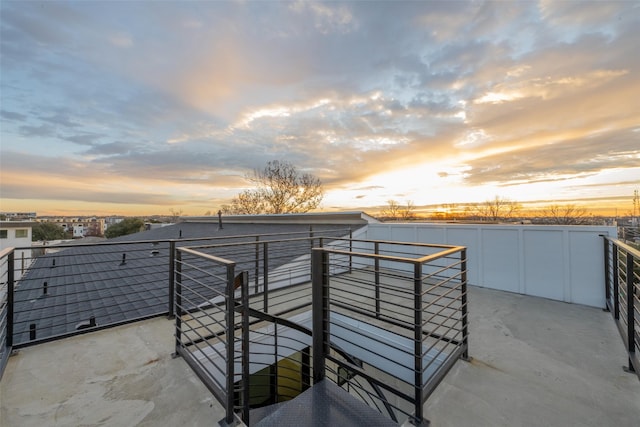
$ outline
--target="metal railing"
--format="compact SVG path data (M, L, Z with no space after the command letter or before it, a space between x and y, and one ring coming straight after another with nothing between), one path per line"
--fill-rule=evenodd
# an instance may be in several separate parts
M246 289L246 274L235 278L235 262L185 248L178 248L175 259L175 353L183 358L217 399L224 405L226 413L225 422L229 425L234 424L235 414L234 402L237 391L235 384L241 378L242 368L235 365L242 365L242 344L244 337L235 337L236 325L240 326L242 319L238 313L234 296L238 281ZM243 324L242 331L248 330Z
M13 285L14 279L13 275L14 271L11 267L14 263L14 251L10 248L0 251L0 378L1 378L13 348L12 333L9 320L13 317L13 293L9 290Z
M166 315L169 310L168 262L169 258L169 241L139 241L83 245L75 245L32 249L33 255L29 267L19 280L9 281L9 291L13 297L13 315L9 320L14 347L18 348L161 315Z
M175 283L176 353L182 356L226 409L225 423L231 424L238 413L243 422L249 424L249 408L253 420L262 418L257 408L269 412L269 405L289 400L326 377L394 421L409 418L417 422L423 419L422 404L458 358L468 356L465 248L458 247L311 237L288 239L268 242L206 245L177 249ZM270 263L281 257L287 261L273 268ZM363 344L362 336L370 340Z
M640 251L619 240L604 236L605 289L606 309L610 311L623 340L628 354L628 365L625 369L636 374L640 380Z
M308 328L282 316L311 309L311 250L313 246L333 245L332 241L340 241L344 248L349 249L349 239L343 240L324 232L305 237L274 235L268 241L261 235L250 241L198 245L176 248L174 285L175 293L174 301L176 318L176 354L182 356L225 409L225 423L232 424L237 413L244 422L248 423L250 408L258 408L290 399L311 385L310 347L311 339L310 318Z
M281 315L309 306L311 302L311 251L313 247L322 247L326 245L333 248L349 249L352 243L350 238L346 239L328 235L318 235L309 237L294 237L275 240L257 240L253 242L240 242L190 246L189 248L197 251L231 260L235 263L237 271L246 271L248 275L249 291L251 308L270 314ZM298 286L307 284L306 288Z
M395 242L373 242L357 241L358 252L323 248L314 250L313 317L313 352L314 382L326 377L357 394L364 401L384 412L392 409L392 420L408 419L419 426L424 419L423 404L456 361L468 358L468 335L466 265L466 249L461 247L414 244ZM351 355L359 363L355 364L340 355L336 349ZM367 379L353 383L354 379Z
M635 227L631 226L618 227L618 233L619 239L625 243L630 244L640 245L640 227L636 226Z
M0 286L0 328L0 338L10 342L14 349L158 316L173 316L174 304L174 259L176 248L189 245L213 244L247 241L260 244L265 241L304 236L345 236L351 232L348 228L319 231L311 229L303 232L155 240L106 242L97 244L72 244L66 245L10 248L3 251L0 260L2 266ZM266 268L277 268L277 262L286 263L284 259L275 259ZM5 345L0 356L6 357Z

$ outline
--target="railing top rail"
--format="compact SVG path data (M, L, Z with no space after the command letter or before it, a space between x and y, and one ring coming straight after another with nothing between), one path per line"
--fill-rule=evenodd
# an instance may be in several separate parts
M217 256L211 255L194 250L190 248L185 247L176 248L178 251L187 253L213 261L222 264L231 266L235 266L236 262L222 258Z
M369 253L327 248L313 248L312 251L324 251L328 253L331 253L350 256L356 256L360 257L392 261L420 264L438 259L465 249L465 246L455 246L443 251L433 254L422 256L419 258L413 258L398 256L379 254Z
M179 238L142 240L128 241L108 241L96 243L84 243L62 244L39 246L27 246L14 248L15 250L59 248L69 248L86 247L131 244L162 243L179 242L186 242L206 240L210 240L237 239L284 235L306 234L307 235L311 232L316 234L315 238L320 237L319 234L331 232L350 231L350 228L339 229L313 230L289 232L267 233L263 233L239 235L216 236L204 237Z
M636 258L640 259L640 250L639 250L620 240L605 235L601 235L604 239L609 241L618 246L622 248L633 255Z
M259 240L236 242L219 243L213 244L200 245L188 246L189 248L194 249L216 248L225 247L229 247L249 245L254 245L257 243L278 243L287 242L308 241L313 240L324 237L333 238L337 240L344 240L340 237L330 236L308 236L306 237L298 237L286 239L268 240ZM258 236L264 236L263 234Z
M458 249L463 247L461 246L442 244L435 244L416 242L397 241L379 240L357 239L344 239L346 240L350 240L354 242L377 243L388 245L413 246L435 248L456 248Z
M2 249L0 252L0 258L3 258L15 250L13 247L7 247L9 248Z

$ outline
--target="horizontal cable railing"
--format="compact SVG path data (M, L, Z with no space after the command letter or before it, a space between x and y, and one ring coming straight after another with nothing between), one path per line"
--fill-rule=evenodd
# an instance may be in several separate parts
M422 405L457 359L467 357L468 347L466 276L466 257L464 248L387 242L354 242L359 252L325 248L315 250L314 299L314 369L319 368L313 377L327 377L357 395L360 399L384 413L391 411L394 420L409 420L418 424L423 420ZM351 356L357 363L347 360L338 353L337 349ZM367 380L351 384L353 378ZM326 373L321 369L323 362Z
M14 284L14 272L11 267L14 261L14 252L12 248L8 248L0 251L0 378L1 378L7 363L8 359L13 347L12 340L12 326L10 320L13 316L12 312L13 310L12 291Z
M342 236L345 230L340 230L336 236L334 232L316 233L311 237L294 237L275 240L257 239L253 242L238 242L191 246L190 248L205 254L209 254L233 260L238 271L247 271L249 276L249 294L252 298L250 303L252 308L268 313L279 315L304 308L311 303L310 283L311 279L311 248L326 246L348 250L351 241Z
M236 280L246 281L246 277L235 279L235 262L200 253L187 248L178 248L175 257L175 343L176 354L182 356L216 398L225 406L226 414L225 420L229 426L234 420L235 383L239 381L241 372L235 365L242 364L242 355L236 344L242 342L235 335L236 325L240 325L241 320L235 308L234 289Z
M422 404L441 378L440 370L447 369L458 357L466 356L467 342L466 315L466 261L463 248L426 245L367 241L325 236L314 236L265 241L249 241L192 246L178 249L179 257L176 261L176 291L177 353L185 356L219 401L230 408L231 390L233 394L233 412L242 414L243 421L248 422L248 411L289 400L313 385L310 356L316 343L311 333L312 319L312 289L308 282L318 274L309 254L312 247L322 248L331 254L325 270L331 286L331 328L345 332L329 339L326 360L327 376L354 396L395 421L401 418L421 419L421 413L416 407L416 392ZM357 328L369 321L373 335L366 346L357 340L347 341L345 335L363 335ZM388 334L403 345L404 361L385 353L389 348ZM415 385L414 358L422 360L419 385ZM234 272L243 271L242 281L224 269L225 263L232 264ZM247 337L244 346L238 342L240 337ZM400 375L390 384L387 380L394 375ZM224 317L234 310L233 319ZM416 303L421 314L416 318ZM390 364L404 371L398 373ZM368 352L369 357L357 357Z
M636 373L640 380L640 251L621 241L604 236L605 290L606 308L610 311L624 342L628 355L628 365L627 370Z
M311 230L303 232L215 237L185 238L164 240L112 241L95 244L78 243L52 246L19 247L12 250L13 261L9 262L3 257L6 272L11 271L14 278L12 316L0 316L0 320L12 326L12 344L17 348L25 346L161 315L173 315L174 278L172 267L176 247L217 243L250 242L262 245L262 241L272 241L313 236L344 236L350 233L349 229L318 231ZM275 253L267 268L277 268L274 262L284 263L288 262L284 255L279 259ZM3 279L0 285L4 289L8 287L7 280ZM5 335L8 328L4 327L1 332Z

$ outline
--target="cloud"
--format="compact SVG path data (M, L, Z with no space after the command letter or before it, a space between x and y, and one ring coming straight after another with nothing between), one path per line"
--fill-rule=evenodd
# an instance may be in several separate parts
M19 129L22 135L28 137L48 137L55 136L55 128L52 126L47 124L43 124L38 126L26 125L20 126Z
M637 168L640 163L640 153L629 129L602 133L583 138L567 139L535 147L525 147L480 158L467 162L471 169L465 176L465 181L471 184L480 184L490 182L512 185L525 182L529 183L571 179L577 176L583 176L614 168L618 169Z
M104 136L104 135L89 133L85 133L83 134L79 134L75 135L65 136L61 139L71 142L75 144L87 146L93 146L96 142L98 140Z
M163 186L172 200L184 193L184 200L221 199L247 186L243 174L272 160L287 160L321 177L329 191L342 192L360 201L375 203L375 197L411 196L400 185L435 194L423 186L374 181L385 174L412 170L433 189L459 182L471 187L557 181L601 174L613 168L631 168L639 152L635 146L640 110L640 57L636 54L640 23L633 2L387 2L365 3L299 2L269 3L251 2L171 3L57 3L3 2L0 27L3 63L2 92L2 161L17 181L19 174L41 174L43 182L33 183L33 195L43 195L48 178L73 189L76 180L100 187L96 192L110 198L116 185L134 181L137 195Z
M7 120L23 122L27 119L26 115L20 113L2 110L1 112L0 110L0 116Z

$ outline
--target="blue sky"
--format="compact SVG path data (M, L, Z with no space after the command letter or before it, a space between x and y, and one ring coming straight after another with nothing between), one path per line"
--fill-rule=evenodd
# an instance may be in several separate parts
M640 82L639 75L640 3L548 1L506 2L187 2L117 1L45 2L1 1L0 210L71 214L96 213L140 214L165 213L174 208L196 216L217 208L249 185L244 175L271 160L286 160L322 179L327 190L322 209L374 209L390 200L412 200L417 206L484 201L497 195L524 202L552 203L588 200L630 210L632 191L640 186Z

